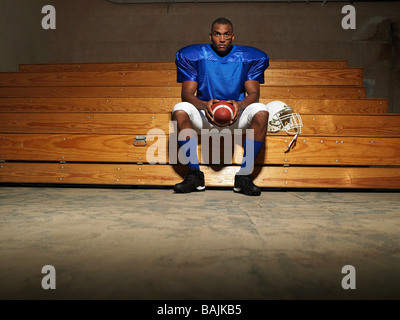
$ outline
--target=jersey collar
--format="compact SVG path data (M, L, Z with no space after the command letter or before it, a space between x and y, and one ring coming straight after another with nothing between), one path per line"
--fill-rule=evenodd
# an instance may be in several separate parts
M232 49L231 50L227 55L222 57L223 56L218 55L213 49L210 44L207 45L208 48L218 60L224 61L225 60L232 55L232 53L236 50L236 46L234 45L232 45Z

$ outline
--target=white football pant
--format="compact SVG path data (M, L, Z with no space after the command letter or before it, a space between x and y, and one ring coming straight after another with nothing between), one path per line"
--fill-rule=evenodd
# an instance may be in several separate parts
M208 120L205 114L205 110L198 110L195 106L188 102L180 102L174 106L172 113L178 110L182 110L188 114L193 128L196 132L200 133L201 129L222 128L216 125L211 124ZM237 121L230 126L223 127L231 130L238 129L245 129L249 128L252 120L255 114L260 111L268 111L265 104L259 103L253 103L248 106L243 110L240 111Z

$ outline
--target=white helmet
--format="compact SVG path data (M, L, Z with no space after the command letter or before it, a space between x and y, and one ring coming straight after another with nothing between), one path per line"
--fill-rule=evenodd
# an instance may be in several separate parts
M268 126L268 132L278 132L282 130L290 134L296 135L301 133L301 128L303 127L301 118L298 113L294 113L292 108L281 101L273 101L265 105L269 111Z
M294 135L293 140L289 143L287 152L296 145L297 138L300 133L303 126L301 118L298 113L294 113L292 108L281 101L273 101L267 104L266 104L269 114L267 132L278 132L282 130L289 134Z

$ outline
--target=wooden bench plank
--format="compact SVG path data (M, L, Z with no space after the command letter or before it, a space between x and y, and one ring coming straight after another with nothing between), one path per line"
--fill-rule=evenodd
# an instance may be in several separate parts
M122 72L118 71L96 72L84 72L42 73L26 73L10 72L0 73L0 86L6 87L19 86L69 86L118 86L174 86L176 83L176 75L175 71L170 70L158 70L154 71L130 71Z
M63 114L55 113L2 113L0 121L0 132L5 133L76 133L86 134L90 133L103 134L125 134L146 135L150 129L160 129L167 133L169 129L170 114L120 113L67 113ZM373 115L317 115L303 114L301 117L304 126L302 130L302 136L347 136L400 137L400 114ZM280 135L287 133L279 132Z
M47 64L20 64L18 70L20 72L51 72L86 71L105 71L150 70L175 70L176 66L174 61L166 61L164 62L116 62L94 63L69 63ZM348 61L342 60L271 60L269 68L344 68L348 67Z
M400 115L394 114L387 114L385 115L303 115L301 116L303 124L302 135L319 136L362 136L385 137L400 137Z
M317 114L384 114L388 113L388 99L369 98L359 99L285 99L284 102L292 107L295 112L302 114L312 113ZM275 99L270 99L264 103L267 103Z
M177 86L175 87L0 87L0 97L25 97L29 98L48 97L65 97L110 98L181 98L181 87ZM302 98L327 99L357 99L366 97L366 88L354 86L267 86L260 89L261 98L276 99L284 99L289 98L293 99Z
M177 75L175 70L150 70L146 71L115 71L93 72L63 72L35 73L4 72L0 74L0 86L4 87L27 86L111 86L119 87L122 86L174 86L181 85L176 82ZM363 85L363 70L360 68L344 68L324 69L267 69L265 73L265 82L262 86L322 85L330 85L359 86Z
M169 129L169 121L172 117L168 114L147 114L115 113L67 113L63 114L55 113L2 113L0 121L0 132L7 133L79 133L83 134L87 133L106 134L114 133L115 134L146 134L150 129L159 128L167 132Z
M76 72L107 71L118 71L141 70L141 71L148 70L176 70L176 66L174 61L161 61L157 62L115 62L93 63L66 63L44 64L20 64L18 68L18 72Z
M271 60L269 68L345 68L349 67L347 60Z
M31 98L46 97L61 97L65 98L78 97L94 98L98 97L111 98L171 98L180 98L181 94L181 87L0 87L0 97L26 97ZM347 91L351 95L363 94L355 89ZM339 87L335 87L339 92ZM314 90L316 94L318 90Z
M0 98L0 112L53 112L57 113L86 112L98 112L123 113L127 112L142 113L170 113L174 105L182 100L179 98L94 98ZM332 114L383 114L387 113L388 107L388 103L387 99L376 99L372 98L356 99L275 99L282 100L293 108L297 113ZM260 102L266 104L274 99L260 99Z
M290 167L287 169L275 170L270 167L261 168L261 173L256 177L254 181L257 185L261 186L301 188L340 188L383 189L399 189L400 185L400 168L371 168L341 167L337 168L333 167L320 167L316 168L310 167Z
M311 69L307 68L305 69L267 69L265 73L265 82L264 86L293 85L316 85L323 86L328 85L359 86L363 85L363 70L360 68L332 69Z
M105 185L172 186L176 183L181 182L183 177L187 172L185 167L178 165L134 165L112 164L67 164L45 163L5 163L0 165L0 183L39 183L62 184L100 184ZM336 167L269 167L265 166L257 168L259 172L254 181L258 186L266 188L346 188L379 189L400 189L400 168ZM233 187L234 175L238 171L238 166L228 166L222 169L220 167L214 168L209 166L200 168L205 174L206 186Z
M135 135L107 135L13 134L0 135L0 156L3 161L56 161L79 162L123 162L135 163L139 162L148 163L177 163L177 145L176 141L171 140L171 148L176 152L170 156L169 149L169 137L165 137L164 143L156 142L148 137L146 146L138 147L133 145ZM400 166L400 139L388 138L318 137L300 138L295 147L289 153L285 153L288 145L291 140L291 136L269 136L256 162L260 164L315 165L385 165ZM224 163L223 157L229 150L230 160L225 163L241 164L243 152L242 143L228 148L221 150L221 157L214 161L211 153L207 153L213 142L209 139L208 148L206 142L200 144L198 148L199 162L209 164Z

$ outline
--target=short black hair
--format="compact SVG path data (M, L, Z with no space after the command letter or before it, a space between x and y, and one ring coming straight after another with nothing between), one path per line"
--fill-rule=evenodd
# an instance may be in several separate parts
M211 26L211 32L215 24L229 24L232 28L233 31L233 26L232 22L228 19L223 17L221 17L215 20L214 21Z

